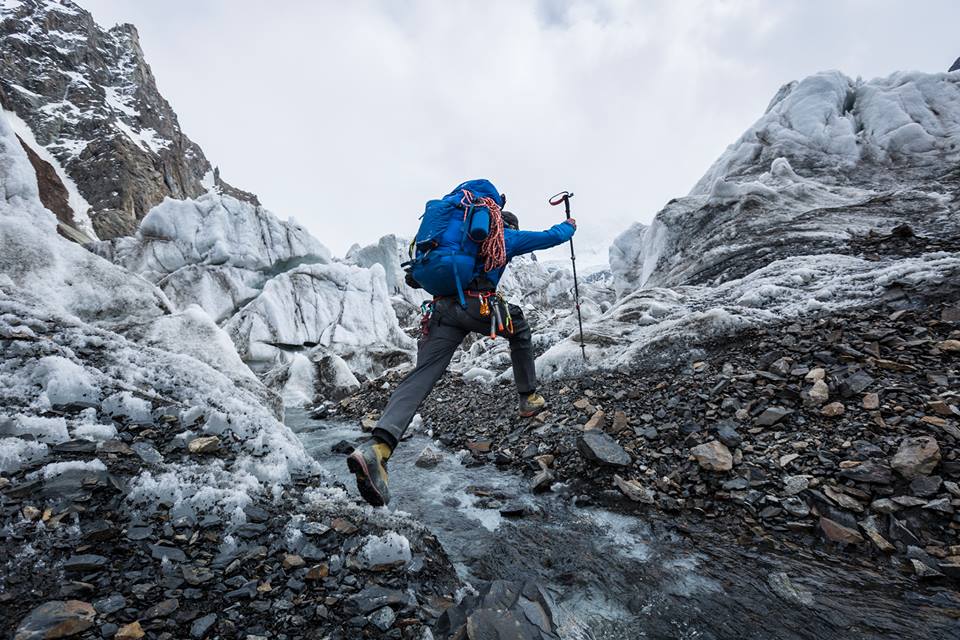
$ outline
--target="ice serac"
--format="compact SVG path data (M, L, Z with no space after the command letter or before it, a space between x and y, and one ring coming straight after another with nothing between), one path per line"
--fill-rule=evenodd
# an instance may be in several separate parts
M76 192L69 202L74 226L91 237L110 238L133 233L139 220L166 197L184 198L197 197L214 187L255 202L255 197L224 184L199 147L183 134L174 111L160 94L140 46L137 30L131 25L119 25L107 30L100 28L89 13L69 0L27 0L0 4L0 75L0 105L16 114L23 124L14 128L28 146L51 165L70 191Z
M401 330L389 299L383 268L376 264L370 269L340 263L301 265L269 280L260 295L229 320L225 326L243 358L256 370L262 371L291 361L287 354L310 350L315 351L310 360L318 361L319 353L330 353L345 361L352 372L368 376L379 375L384 369L409 361L415 342Z
M276 398L244 367L227 335L197 306L175 314L163 293L147 281L57 235L57 219L41 205L33 167L5 117L0 117L0 284L0 392L0 459L8 470L46 454L39 446L24 446L19 438L25 435L50 443L101 433L117 433L109 424L113 418L129 421L151 420L151 411L165 405L178 413L193 408L192 420L203 419L208 426L219 425L236 436L239 449L235 466L204 469L162 464L167 484L182 491L208 486L213 494L243 502L288 481L292 473L312 471L313 464L295 437L277 418L280 408ZM55 407L59 417L44 416Z
M148 213L133 236L90 244L92 250L157 284L179 309L197 303L218 322L224 321L257 295L269 278L299 264L330 262L330 251L296 223L282 221L261 206L211 191L195 199L179 200L168 198Z
M715 282L741 277L761 265L789 256L851 252L850 239L870 233L885 233L906 222L919 234L955 233L959 223L953 212L950 194L958 176L955 167L960 157L960 76L952 74L899 73L869 82L855 81L837 72L824 72L784 86L774 98L766 113L715 162L687 196L670 202L656 217L643 238L631 228L614 245L630 245L634 267L616 273L621 293L639 286L669 286Z
M605 314L588 322L585 331L594 366L622 367L696 353L697 344L762 324L780 323L810 314L875 303L902 287L931 290L958 282L960 232L960 74L899 73L864 83L835 72L825 72L782 87L763 116L714 163L688 196L670 201L647 227L636 223L617 238L610 250L611 270L619 300ZM571 373L582 366L573 340L558 342L537 361L545 374Z
M361 247L358 243L352 246L345 257L346 263L368 268L378 263L383 269L388 293L391 297L394 309L400 321L412 325L420 313L420 304L432 296L421 289L413 289L406 284L404 271L401 264L409 259L410 240L390 233L380 238L377 243Z

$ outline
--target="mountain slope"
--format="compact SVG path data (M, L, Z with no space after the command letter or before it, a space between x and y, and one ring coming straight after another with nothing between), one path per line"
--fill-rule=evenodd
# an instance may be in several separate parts
M166 197L181 198L197 197L218 184L235 195L255 202L255 197L223 185L201 149L181 131L175 112L159 92L133 25L119 25L105 31L99 27L88 12L69 0L4 0L0 9L0 106L16 114L25 125L17 128L22 141L57 164L68 188L75 188L81 198L74 198L70 207L74 225L88 234L108 238L131 234L148 211Z

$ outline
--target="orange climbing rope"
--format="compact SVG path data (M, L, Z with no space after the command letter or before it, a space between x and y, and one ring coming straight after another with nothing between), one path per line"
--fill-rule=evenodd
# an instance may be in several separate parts
M487 207L490 215L490 229L487 237L480 246L478 254L485 258L484 271L488 272L506 265L507 261L505 248L504 229L501 209L495 200L489 197L482 197L475 201L473 193L464 188L461 203L465 207L464 220L466 222L467 210L470 205Z

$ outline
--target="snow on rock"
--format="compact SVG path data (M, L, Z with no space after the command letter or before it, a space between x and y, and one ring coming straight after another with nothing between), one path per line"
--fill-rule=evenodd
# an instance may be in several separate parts
M401 330L389 300L382 267L375 265L369 269L343 264L302 265L267 281L261 294L231 319L225 326L243 358L255 368L266 368L289 361L286 352L321 346L346 361L351 371L368 376L378 375L384 370L411 359L415 342Z
M47 445L41 442L26 440L16 437L0 438L0 473L9 474L15 473L22 468L46 457L48 450Z
M13 420L9 422L6 428L0 427L6 435L25 436L31 436L41 443L56 444L68 441L69 437L66 420L61 417L46 417L31 415L21 414L15 416Z
M813 314L868 304L881 298L892 286L933 290L945 283L960 281L960 253L939 252L885 262L832 254L818 256L817 260L800 257L786 258L760 268L744 277L713 286L688 286L637 290L617 302L612 309L598 318L585 323L588 363L583 365L575 335L556 344L537 360L538 373L544 377L578 375L585 367L618 369L639 366L649 367L697 357L696 345L718 338L732 336L747 328L785 322Z
M99 400L99 388L89 374L80 366L68 359L57 356L49 356L40 359L33 370L33 380L41 385L43 392L38 404L45 404L53 408L60 408L72 406L92 407L97 405Z

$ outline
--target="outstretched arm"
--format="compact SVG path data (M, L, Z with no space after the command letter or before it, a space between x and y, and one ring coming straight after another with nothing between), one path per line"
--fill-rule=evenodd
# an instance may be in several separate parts
M575 221L569 220L555 225L547 230L538 232L509 229L504 230L505 247L508 259L524 254L553 247L568 241L574 235L576 228Z

